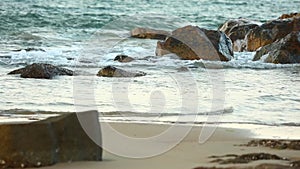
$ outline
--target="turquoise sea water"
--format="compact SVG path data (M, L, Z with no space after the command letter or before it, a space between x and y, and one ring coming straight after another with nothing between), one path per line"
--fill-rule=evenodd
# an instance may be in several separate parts
M300 4L300 0L292 0L288 2L281 0L267 0L261 1L247 0L197 0L181 1L111 0L107 1L99 0L55 0L50 2L42 0L0 0L0 111L19 109L49 111L75 111L79 109L97 109L101 112L117 111L122 113L106 113L108 119L116 120L155 121L176 121L181 114L192 117L187 120L202 122L214 121L276 125L300 125L300 65L277 65L250 61L255 53L235 53L235 59L227 63L177 60L172 57L155 57L156 40L128 39L129 31L135 27L148 27L167 30L171 30L190 24L209 29L215 29L228 19L242 17L262 22L277 18L284 13L297 12ZM52 80L21 79L16 76L7 76L8 71L36 62L49 63L59 66L67 67L76 71L80 75L73 77L58 77ZM98 70L107 65L114 65L125 69L145 71L147 76L134 79L120 79L98 78L94 76ZM187 88L196 84L196 96L187 99L196 104L197 111L184 107L185 89L180 87L181 83ZM151 56L149 60L138 60L131 63L122 64L113 62L113 58L118 54L126 54L138 59ZM221 74L217 77L222 83L222 93L214 92L214 85L213 74ZM208 64L220 64L224 69L216 70L208 70L204 68ZM177 73L176 69L182 66L190 67L190 72ZM78 88L87 90L94 95L86 97L77 91ZM43 49L45 51L13 51L27 48ZM176 75L180 77L191 77L186 81L176 79ZM80 84L87 84L81 88ZM215 103L220 106L214 107Z

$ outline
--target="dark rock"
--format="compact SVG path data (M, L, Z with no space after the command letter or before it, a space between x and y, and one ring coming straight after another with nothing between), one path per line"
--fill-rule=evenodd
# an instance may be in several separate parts
M75 58L69 57L65 58L68 60L75 60Z
M32 78L47 79L51 79L55 76L60 75L64 75L73 76L74 72L70 70L64 68L60 68L49 64L35 63L34 64L26 66L25 68L18 69L8 73L9 75L14 74L21 74L19 75L23 78Z
M224 167L226 168L222 167L198 167L193 169L296 169L296 168L284 165L276 164L261 164L256 166L242 167L233 167L235 166L229 167Z
M279 39L281 39L293 31L300 31L300 17L296 18L294 18L286 19L282 20L282 19L273 20L268 22L249 31L249 32L246 36L245 41L246 39L246 50L251 51L255 51L259 48L261 47L272 43Z
M183 67L182 65L182 67L175 69L179 72L188 72L190 70L186 67Z
M268 140L264 139L262 140L251 140L250 142L242 146L248 146L255 147L259 146L268 147L276 149L285 149L300 150L300 140Z
M191 25L185 27L177 29L173 31L171 36L167 38L164 42L158 42L156 51L156 55L160 56L169 53L173 53L177 55L182 59L191 60L201 59L205 60L218 61L228 61L233 58L232 43L230 39L221 31L208 30L200 28L196 26L189 26Z
M198 167L193 169L299 169L296 167L290 166L278 164L261 164L256 166L242 167L233 167L235 166L229 167L224 167L226 168L222 167Z
M101 146L101 138L100 127L98 119L98 112L94 111L92 112L85 112L77 114L73 113L65 114L57 117L53 117L40 121L24 124L6 124L0 125L0 138L1 136L0 145L0 168L17 168L38 167L52 165L61 162L84 161L101 161L102 157L102 148L95 143L96 142ZM93 134L88 136L81 126L81 123L89 124L89 128L93 128L95 131ZM91 140L89 136L96 140ZM80 124L78 116L80 118Z
M26 49L22 49L12 50L15 52L19 52L23 50L25 50L27 52L34 51L38 51L47 52L43 49L37 48L24 48Z
M168 35L169 37L170 33L166 31L162 30L158 30L146 28L136 28L132 30L131 31L131 37L138 38L149 39L153 39L164 40Z
M286 19L291 18L300 17L300 13L292 13L288 14L284 14L282 15L277 19Z
M117 61L125 63L130 62L134 60L132 57L125 55L117 55L114 59L114 61Z
M125 70L121 69L111 66L107 66L105 67L98 72L97 76L110 77L135 77L144 76L147 74L143 72L129 72Z
M248 32L256 27L260 25L260 23L248 20L246 19L240 18L238 19L232 19L227 21L222 25L220 26L218 30L223 32L232 40L233 44L233 50L236 51L240 52L245 50L246 46L245 38Z
M299 161L295 161L291 162L291 166L290 164L291 167L300 168L300 159Z
M268 63L278 63L283 64L296 63L300 63L300 33L299 31L297 32L293 32L287 35L287 36L280 40L278 40L271 44L264 46L256 52L255 57L254 55L253 61L260 60L260 59Z
M251 153L249 154L245 154L237 156L233 158L227 159L221 159L219 158L212 161L210 162L216 162L220 164L231 164L248 163L253 161L262 160L287 160L284 158L280 157L276 155L264 153Z

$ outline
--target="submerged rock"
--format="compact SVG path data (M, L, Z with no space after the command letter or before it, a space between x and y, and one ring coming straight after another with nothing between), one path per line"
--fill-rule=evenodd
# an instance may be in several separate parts
M220 26L218 30L223 32L232 40L233 44L233 50L236 51L240 52L245 50L246 46L245 38L248 32L261 24L261 23L248 20L243 18L238 18L240 19L231 19L227 21L222 25Z
M25 68L18 69L8 73L9 75L14 74L20 74L20 77L25 78L30 78L47 79L51 79L55 76L60 75L64 75L73 76L74 72L70 70L63 68L57 67L50 64L34 63L34 64L26 66Z
M176 70L179 72L188 72L189 70L189 68L187 67L182 66L182 67L177 68Z
M27 52L34 51L36 51L47 52L43 49L37 48L24 48L26 49L22 49L12 50L15 52L19 52L23 50L25 50Z
M279 39L281 39L293 31L300 31L300 17L295 17L297 18L283 19L279 19L271 21L268 22L251 30L250 30L245 39L246 41L246 50L251 51L255 51L259 48L261 47L272 43Z
M221 31L208 30L204 29L194 26L189 25L182 28L177 29L171 33L172 35L162 42L158 42L156 51L156 55L161 56L166 54L173 53L177 55L182 59L189 60L194 60L199 59L215 61L228 61L233 58L232 43L230 39Z
M135 59L131 57L126 55L117 55L114 59L114 61L116 61L124 63L130 62L134 60Z
M300 63L300 32L298 31L296 32L292 32L282 39L275 42L271 44L264 46L256 52L255 57L254 55L253 61L259 60L263 60L263 61L268 63L285 64L296 63Z
M57 117L53 117L40 121L24 124L4 124L0 125L0 138L1 136L0 145L0 168L28 168L46 166L61 162L84 161L102 161L102 148L95 143L101 144L101 134L100 125L98 121L98 112L90 112L85 112L77 114L75 113L69 113ZM93 134L88 136L80 124L84 124L90 125L88 126L95 131ZM92 141L89 136L93 137Z
M107 66L105 67L98 72L97 76L108 77L135 77L144 76L147 74L143 72L131 72L121 69L117 68L113 66Z
M168 35L169 37L170 33L166 31L162 30L158 30L146 28L136 28L132 30L131 31L131 37L138 38L149 39L153 39L164 40Z

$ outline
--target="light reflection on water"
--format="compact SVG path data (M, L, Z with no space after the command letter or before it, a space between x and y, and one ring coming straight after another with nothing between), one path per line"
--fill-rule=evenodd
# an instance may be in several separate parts
M86 109L93 109L97 107L100 112L121 111L132 111L147 114L155 112L160 115L147 117L152 120L173 121L178 118L174 116L164 116L164 114L175 113L189 114L188 108L182 110L182 92L172 77L180 66L189 67L197 86L198 116L198 121L205 121L211 109L212 103L212 98L217 96L212 94L213 89L205 65L221 64L225 73L225 100L223 108L230 111L222 115L220 121L231 122L243 122L267 124L300 123L300 86L300 65L277 65L251 61L254 53L235 53L235 59L226 63L194 61L185 61L167 57L153 57L157 41L126 38L133 27L150 27L159 29L172 30L188 23L209 29L215 29L227 19L241 17L263 22L278 17L282 14L298 11L298 1L292 1L288 3L279 0L251 1L245 0L229 1L225 0L155 1L143 1L133 0L120 2L120 0L102 1L89 0L81 1L57 0L46 3L42 0L33 1L29 0L0 0L0 111L16 109L73 112L79 107ZM74 69L82 76L91 76L92 82L86 88L92 88L95 98L84 97L92 100L85 100L84 104L74 105L75 98L74 87L82 83L78 77L58 77L52 80L21 79L16 76L5 75L10 71L35 62L49 63ZM112 97L112 86L121 86L113 92L124 92L121 79L100 78L95 76L98 70L107 65L113 65L130 70L138 70L146 72L147 76L131 80L126 96L132 105L130 109L126 109L126 102ZM126 54L138 59L152 56L147 60L140 60L126 64L116 63L111 60L118 54ZM42 48L47 52L36 51L28 52L23 51L17 52L11 51L29 47ZM123 41L115 44L110 40L115 38ZM188 72L181 72L184 77ZM270 11L267 16L264 11Z
M0 69L1 73L1 77L0 91L2 98L0 102L1 110L18 109L52 111L71 112L76 111L76 106L86 106L87 110L96 108L101 112L124 111L135 112L145 114L157 113L157 115L145 117L149 120L173 121L180 114L187 114L191 113L182 109L182 93L171 75L175 73L174 69L168 69L163 72L151 69L147 76L133 79L115 78L108 78L92 76L85 76L91 78L93 83L86 87L93 91L95 96L94 100L96 105L92 102L87 102L87 105L74 105L74 93L73 89L74 85L73 77L58 77L52 80L22 79L16 76L9 76L3 75L8 69ZM300 100L299 83L300 77L295 72L300 68L286 68L284 69L259 70L247 69L225 69L225 98L224 107L227 110L232 108L231 112L224 113L221 117L221 122L243 122L267 124L300 123L299 106ZM206 71L201 68L193 68L191 71L198 85L198 121L206 121L207 115L211 113L212 96L212 86ZM126 107L128 103L123 99L118 99L118 92L126 94L121 96L129 100L130 107ZM81 68L92 73L96 74L98 68L91 69ZM175 116L164 116L169 113L179 113ZM188 72L181 72L180 75L184 76ZM147 72L147 67L142 70ZM125 85L129 80L128 87Z

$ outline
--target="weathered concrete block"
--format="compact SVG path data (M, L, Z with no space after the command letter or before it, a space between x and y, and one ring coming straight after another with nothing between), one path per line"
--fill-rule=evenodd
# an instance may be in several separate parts
M98 114L95 110L90 112L83 112L78 114L74 113L66 114L36 122L25 124L8 124L0 125L0 168L14 168L37 167L51 165L59 162L80 161L101 161L102 157L102 148L97 144L101 144L101 132L98 120ZM93 131L88 136L85 130ZM85 129L82 128L81 123L84 123Z

